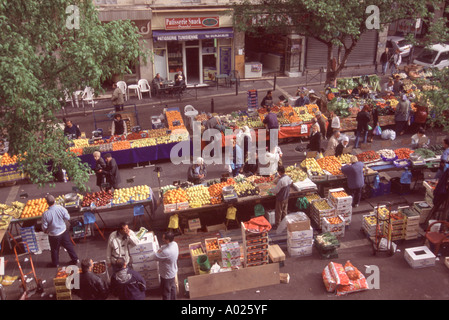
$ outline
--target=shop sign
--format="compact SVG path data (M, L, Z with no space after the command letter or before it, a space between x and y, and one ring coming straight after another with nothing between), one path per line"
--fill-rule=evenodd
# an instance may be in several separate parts
M165 18L165 30L169 30L192 29L215 28L219 27L219 16L213 17L195 17L187 18L189 17L177 18Z

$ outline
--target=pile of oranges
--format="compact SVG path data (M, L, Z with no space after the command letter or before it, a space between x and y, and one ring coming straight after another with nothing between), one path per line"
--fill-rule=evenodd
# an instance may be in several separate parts
M18 158L16 155L11 156L7 153L5 153L1 158L0 166L6 166L15 164L17 162Z
M41 198L37 199L28 200L22 212L21 217L22 219L38 217L42 216L43 213L48 209L48 205L45 199L46 198Z
M112 149L113 151L122 150L131 149L131 146L130 141L124 140L122 141L117 141L112 143Z
M235 184L235 180L233 178L229 178L226 182L217 183L210 186L208 188L209 193L211 197L211 204L218 204L222 203L222 191L223 187L224 187Z
M175 204L179 203L188 202L188 196L185 190L180 188L178 189L173 189L168 191L164 193L163 203L166 204Z
M167 122L168 126L170 130L185 128L185 126L181 115L179 111L171 110L173 111L166 111L165 116L166 114ZM175 121L179 121L180 125L178 126L174 126L173 124Z

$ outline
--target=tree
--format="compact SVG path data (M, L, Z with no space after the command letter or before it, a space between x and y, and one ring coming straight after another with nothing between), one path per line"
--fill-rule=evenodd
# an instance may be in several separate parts
M11 153L20 156L19 169L28 174L32 182L42 186L51 184L58 169L64 168L77 187L84 191L90 168L72 153L67 151L69 142L58 127L59 121L56 117L62 106L61 101L65 101L64 90L71 92L89 86L101 92L101 83L115 74L130 72L128 65L138 62L139 56L147 56L139 44L140 36L131 21L115 21L107 23L100 23L93 1L75 0L0 0L0 104L1 108L0 127L9 142Z
M345 66L349 56L357 44L362 34L371 28L381 28L395 21L402 19L415 19L419 17L427 21L433 18L433 14L428 9L428 5L439 2L435 1L397 0L374 0L370 1L350 0L345 1L333 0L319 0L315 1L303 0L242 0L232 6L234 27L238 30L253 33L262 27L267 33L276 34L287 34L292 32L318 40L327 47L327 62L326 85L338 76ZM338 54L334 57L334 48L337 49Z

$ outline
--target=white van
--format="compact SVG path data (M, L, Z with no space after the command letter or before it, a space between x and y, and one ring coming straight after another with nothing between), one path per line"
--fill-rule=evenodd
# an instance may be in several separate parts
M415 64L427 67L442 69L449 66L449 45L441 44L436 44L425 48L423 50L413 62Z

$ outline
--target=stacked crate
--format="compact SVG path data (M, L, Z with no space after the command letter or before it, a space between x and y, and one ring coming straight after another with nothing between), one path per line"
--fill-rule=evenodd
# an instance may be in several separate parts
M370 215L363 215L362 220L362 229L366 234L369 237L375 237L376 235L377 219L376 215L372 214L368 214Z
M384 222L383 227L383 231L384 235L387 239L388 240L392 241L396 241L405 239L405 219L403 214L399 212L393 212L389 213L390 217L390 219L387 218L389 217L382 217L382 219L388 219Z
M193 268L196 275L200 274L200 271L199 266L197 261L199 257L199 256L204 255L206 254L206 250L204 248L202 243L201 242L197 242L195 243L189 244L189 251L192 263Z
M220 247L218 242L218 238L206 238L205 241L206 253L209 261L211 265L215 263L215 262L219 263L222 259Z
M239 268L241 265L241 258L240 260L241 254L239 242L235 241L233 242L223 242L219 243L220 247L220 254L222 258L221 263L221 267L224 268Z
M419 234L419 226L420 216L418 212L412 208L408 207L407 207L400 208L401 211L404 216L405 220L405 240L408 240L417 239Z
M244 267L248 267L262 265L267 264L269 259L268 250L268 232L252 232L247 230L242 221L241 225L242 237L243 245Z
M342 192L346 193L344 189L342 188L337 188L333 189L330 189L328 194L328 198L335 208L335 213L337 216L341 216L343 217L345 221L345 225L348 226L351 224L352 216L352 203L353 199L352 196L348 195L344 197L336 197L333 195L337 192Z
M153 253L158 251L159 245L156 237L153 232L147 232L140 240L137 245L129 249L130 255L133 262L133 269L140 273L145 280L147 285L147 289L151 289L159 287L160 283L158 262L151 257Z
M322 231L324 232L328 232L336 236L337 237L343 237L345 234L345 219L340 215L341 216L323 218L322 223Z
M248 90L247 93L248 105L248 109L250 110L254 110L258 108L258 94L257 90Z
M316 225L318 229L322 229L322 219L328 217L335 217L336 213L335 212L335 208L331 202L327 199L320 199L316 200L313 200L311 204L310 214L312 220ZM325 203L323 202L326 202L328 208L326 209L321 208L321 204Z
M34 226L30 226L32 227L21 227L19 231L22 241L26 243L30 252L35 253L39 251L39 248L35 233ZM28 253L26 245L24 246L24 251Z
M286 219L287 225L287 250L290 256L309 256L312 254L313 238L313 230L310 223L310 219L302 212L297 212L286 215Z
M58 300L72 300L71 290L67 287L66 282L66 278L58 278L58 277L53 279L56 296L57 301Z
M424 224L428 216L432 209L432 206L430 205L425 201L417 201L419 202L414 202L414 209L419 215L419 224Z
M425 188L426 189L425 200L430 207L433 207L434 189L433 184L434 186L435 182L429 181L425 181L424 180L423 185Z

